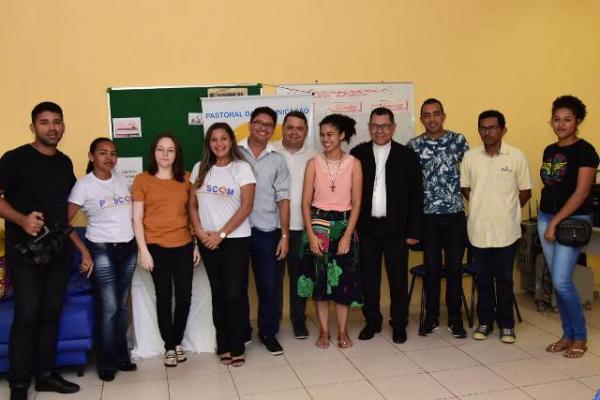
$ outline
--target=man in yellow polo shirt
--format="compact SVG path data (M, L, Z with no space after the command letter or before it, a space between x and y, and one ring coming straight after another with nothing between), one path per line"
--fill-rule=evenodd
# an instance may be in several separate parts
M495 110L488 110L481 113L478 118L478 128L483 144L465 153L461 166L461 186L464 197L469 201L469 214L467 226L469 240L473 247L473 254L477 277L477 287L479 299L477 308L479 325L473 333L473 338L480 340L485 339L493 329L494 320L500 331L500 340L504 343L514 343L516 339L514 328L513 303L513 268L518 239L521 235L521 209L530 198L532 185L527 162L523 152L501 141L507 130L503 114Z

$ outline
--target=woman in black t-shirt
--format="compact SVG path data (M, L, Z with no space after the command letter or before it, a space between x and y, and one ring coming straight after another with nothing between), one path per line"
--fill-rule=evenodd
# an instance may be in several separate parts
M538 216L538 230L544 254L552 279L563 328L562 338L557 342L550 344L545 350L552 353L564 351L564 356L570 358L581 358L587 349L587 340L586 323L580 299L572 280L573 270L582 249L561 245L555 241L555 230L560 221L568 217L591 221L591 203L589 195L600 159L593 146L583 139L578 138L578 127L586 116L586 106L575 96L561 96L554 101L552 107L552 118L550 122L558 141L545 148L540 173L544 185Z

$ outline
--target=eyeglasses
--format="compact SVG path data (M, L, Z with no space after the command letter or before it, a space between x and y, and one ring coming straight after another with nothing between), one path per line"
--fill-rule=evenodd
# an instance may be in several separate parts
M382 124L369 123L368 125L368 129L373 132L381 131L385 131L389 130L392 126L393 124L388 123Z
M252 125L257 128L262 128L266 130L272 130L274 129L274 125L273 123L265 122L259 120L255 120L251 122Z
M498 125L494 125L490 126L480 126L479 125L478 130L480 134L485 134L496 133L501 130L501 127Z

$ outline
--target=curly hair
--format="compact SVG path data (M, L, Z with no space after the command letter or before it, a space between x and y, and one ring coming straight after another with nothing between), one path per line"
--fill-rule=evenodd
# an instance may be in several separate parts
M323 118L323 120L319 123L319 127L320 127L326 124L329 124L335 127L340 133L345 133L343 141L349 144L352 136L356 135L356 128L355 130L356 121L350 117L340 114L330 114Z
M580 123L585 119L587 113L586 106L580 99L574 96L570 95L564 95L558 97L553 101L552 106L552 116L558 109L565 108L571 110L573 114Z

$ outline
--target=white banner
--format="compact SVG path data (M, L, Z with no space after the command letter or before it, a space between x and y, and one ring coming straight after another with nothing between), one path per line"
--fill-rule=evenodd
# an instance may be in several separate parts
M357 136L353 137L349 146L345 146L347 150L364 141L369 141L370 137L367 126L372 109L379 107L389 108L394 114L397 126L394 139L404 145L414 134L414 83L347 83L345 84L307 84L283 85L277 88L277 95L296 95L303 93L312 95L314 103L314 121L313 130L318 133L318 123L327 115L337 113L348 115L357 121L356 126ZM317 133L314 139L319 139Z
M304 113L307 117L309 129L309 135L313 135L313 130L309 128L313 127L313 109L312 96L308 95L297 95L293 96L249 96L217 98L201 98L204 121L204 131L206 132L212 123L221 122L226 122L231 126L235 133L238 141L248 137L249 133L249 129L250 115L255 108L267 106L276 111L278 115L277 125L273 136L271 140L273 141L281 139L283 118L288 112L296 110Z

